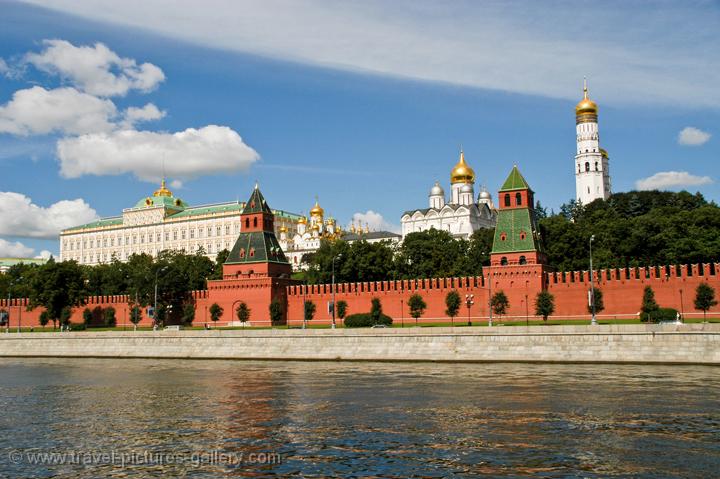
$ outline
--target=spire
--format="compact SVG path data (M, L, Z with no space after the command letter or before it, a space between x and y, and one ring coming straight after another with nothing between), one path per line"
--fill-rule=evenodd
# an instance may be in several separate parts
M584 99L588 99L588 94L587 79L588 78L584 77L583 85Z

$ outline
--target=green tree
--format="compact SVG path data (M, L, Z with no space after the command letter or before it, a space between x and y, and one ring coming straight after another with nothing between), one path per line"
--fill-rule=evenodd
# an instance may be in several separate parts
M505 315L509 306L509 300L504 291L500 290L493 295L491 299L491 307L494 314L499 315Z
M189 326L191 325L195 318L196 311L195 304L189 300L188 302L184 303L182 307L182 324Z
M111 328L116 326L116 311L114 307L111 306L103 309L103 321L105 326Z
M641 321L646 322L653 320L653 315L660 309L658 304L655 299L654 290L649 286L645 286L643 294L641 308Z
M87 328L91 327L93 322L93 315L92 311L88 308L85 308L82 313L83 321L84 326Z
M29 287L29 310L40 306L45 308L54 324L59 320L62 309L83 306L86 296L82 269L75 261L69 261L58 263L51 258L48 262L38 268L37 273L31 276Z
M209 310L211 319L214 323L217 323L220 319L224 312L223 308L216 303L214 303L210 306Z
M316 311L316 306L314 302L312 301L308 300L304 302L304 321L311 321L314 317L314 315Z
M451 318L451 322L454 326L454 318L458 315L461 305L461 298L459 293L455 290L452 290L447 293L445 300L446 308L445 314Z
M249 321L251 310L245 302L241 302L236 309L236 316L239 322L245 323Z
M60 312L59 319L60 325L63 327L68 328L72 314L72 310L70 306L65 306Z
M48 324L50 319L49 315L47 311L42 311L39 317L39 322L42 328L44 329L47 324ZM53 328L54 330L54 325Z
M212 273L209 279L215 280L219 280L223 279L223 265L229 255L230 251L226 249L224 249L217 253L215 263L213 267Z
M281 302L277 299L273 299L269 306L269 310L271 322L272 325L277 325L283 322L284 315L283 306Z
M137 326L140 322L142 318L142 311L140 307L136 305L131 308L130 315L130 321L133 325L134 326L134 330L137 330Z
M595 314L599 313L604 310L604 306L603 293L600 288L594 287L593 290L594 294ZM587 307L588 313L592 313L592 306L588 303Z
M416 293L411 296L408 300L408 305L410 310L410 314L415 320L417 325L419 319L424 313L427 306L421 295Z
M371 308L370 315L372 319L374 325L379 323L380 319L382 315L382 306L380 298L371 298Z
M548 317L553 314L555 309L554 302L554 296L546 290L543 290L538 293L536 297L535 304L535 315L542 316L544 321L547 322Z
M467 255L469 245L467 241L454 239L448 231L432 229L424 231L411 233L406 236L396 256L396 268L399 277L407 279L438 277L448 277L465 275L469 267Z
M346 317L348 305L346 301L345 300L341 300L337 302L337 311L336 311L338 319L342 320Z
M695 309L703 311L704 319L705 321L707 311L712 307L718 304L718 302L715 298L715 289L706 283L700 283L696 289L696 296L694 302Z

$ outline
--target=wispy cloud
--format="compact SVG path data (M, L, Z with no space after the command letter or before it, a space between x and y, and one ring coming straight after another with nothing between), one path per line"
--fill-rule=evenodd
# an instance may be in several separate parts
M682 145L689 146L698 146L702 145L707 142L711 138L711 134L694 127L685 127L678 135L678 143Z
M401 229L398 225L389 222L379 213L372 210L369 210L364 213L360 212L354 213L351 223L357 226L363 227L367 226L372 231L388 231L396 233L400 233ZM350 225L348 225L349 230Z
M656 190L683 188L706 185L714 182L709 176L701 176L693 175L685 171L680 172L676 171L668 171L666 172L659 172L649 177L637 180L635 185L638 190Z
M556 0L544 2L487 0L482 2L442 2L422 0L328 2L323 0L248 0L240 3L229 0L189 2L130 0L31 0L37 4L97 20L134 26L209 46L262 55L326 67L566 99L577 99L581 79L585 74L591 81L591 89L606 103L622 104L629 103L672 104L687 107L720 107L720 96L715 86L720 80L720 69L706 67L718 64L720 48L717 4L709 0L690 2L631 2L616 0L601 2Z

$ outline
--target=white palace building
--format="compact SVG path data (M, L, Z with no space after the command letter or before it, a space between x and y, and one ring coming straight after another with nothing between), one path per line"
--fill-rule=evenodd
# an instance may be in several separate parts
M244 202L231 202L191 207L167 189L163 179L161 187L150 196L139 200L133 207L125 209L120 216L106 218L87 224L63 230L60 235L60 261L74 260L81 264L96 264L109 262L114 257L121 261L126 261L130 255L144 253L155 256L163 250L182 250L188 253L194 253L201 249L212 261L222 249L231 250L240 231L240 214L244 207ZM274 209L276 235L282 230L295 234L300 215Z

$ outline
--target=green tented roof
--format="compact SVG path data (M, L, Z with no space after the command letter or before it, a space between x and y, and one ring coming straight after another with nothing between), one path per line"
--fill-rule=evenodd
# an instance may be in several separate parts
M272 214L272 211L269 207L258 187L256 186L253 191L250 197L246 203L242 213L243 214L263 213Z
M538 249L535 241L533 223L531 217L530 209L522 208L524 209L512 209L500 210L498 214L493 245L492 253L504 253L534 251ZM506 240L501 240L504 233ZM521 238L523 234L524 232L524 239Z
M528 189L530 188L528 184L518 169L517 166L513 166L513 168L499 191L506 191L522 189Z
M229 254L225 264L259 263L264 262L289 263L283 252L274 234L270 232L255 231L257 232L251 232L241 233Z

